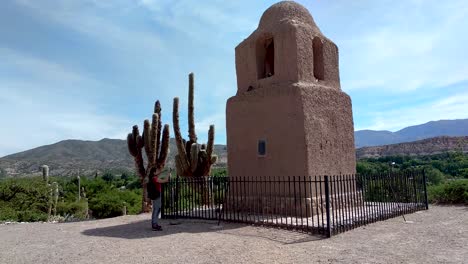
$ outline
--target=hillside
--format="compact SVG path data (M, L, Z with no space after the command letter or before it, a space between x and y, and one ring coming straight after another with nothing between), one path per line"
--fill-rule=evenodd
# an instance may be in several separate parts
M125 140L113 139L103 139L99 141L66 140L0 158L0 175L39 174L38 168L43 164L49 165L52 175L70 175L79 173L92 174L109 170L119 171L124 170L133 170L133 160L128 153ZM433 121L419 125L407 127L396 132L384 131L363 130L355 132L355 139L357 150L357 157L374 157L399 154L404 155L415 155L434 154L459 148L459 143L466 150L466 143L460 143L459 140L465 142L468 135L468 119L461 119L457 120L447 120ZM217 166L227 166L227 151L225 145L215 145L215 153L220 157ZM174 157L177 152L174 139L171 139L168 166L174 167ZM459 136L462 138L453 138Z
M355 134L355 143L356 147L376 146L414 141L429 138L443 136L468 136L468 119L459 119L455 120L446 120L432 121L424 124L407 127L395 132L385 131L364 130L356 131Z
M441 153L449 151L460 150L458 151L468 152L468 136L460 137L448 137L444 136L442 137L438 137L420 140L412 142L395 144L380 146L358 148L356 151L356 155L358 159L363 158L377 157L397 155L428 155Z
M134 164L133 159L129 154L127 148L126 141L117 139L103 139L99 141L67 140L61 141L57 143L43 146L22 152L6 156L0 159L0 169L10 176L21 174L31 174L39 175L38 167L44 164L50 165L50 175L61 175L65 176L79 173L86 174L94 174L96 171L101 172L108 170L118 171L125 170L134 170ZM214 153L219 156L217 166L224 166L227 162L227 153L225 145L215 145ZM175 141L171 138L170 145L170 151L167 165L174 168L174 157L177 153Z

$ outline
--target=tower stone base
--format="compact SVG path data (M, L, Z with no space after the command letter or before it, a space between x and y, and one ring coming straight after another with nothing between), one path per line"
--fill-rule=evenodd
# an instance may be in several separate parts
M268 215L283 216L301 218L306 218L319 215L326 213L326 197L324 196L309 198L299 197L301 198L287 197L275 197L255 196L237 197L229 196L226 202L224 210L227 212L263 216L267 217ZM361 192L348 192L350 193L335 194L330 197L330 210L341 210L345 208L350 208L358 206L362 204L363 198Z

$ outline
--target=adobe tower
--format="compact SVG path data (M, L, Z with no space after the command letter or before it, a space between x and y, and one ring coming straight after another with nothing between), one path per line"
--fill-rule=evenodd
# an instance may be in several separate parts
M230 176L260 177L265 176L305 176L351 174L355 173L355 153L353 120L351 98L340 89L338 48L334 43L323 35L306 8L292 1L286 1L275 4L267 9L262 16L257 29L235 48L237 80L238 89L236 95L227 100L227 128L228 170Z

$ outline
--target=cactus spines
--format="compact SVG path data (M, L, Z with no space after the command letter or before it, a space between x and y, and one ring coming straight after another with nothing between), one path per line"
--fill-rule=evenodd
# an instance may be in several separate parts
M48 183L49 177L49 167L47 165L43 165L41 166L42 174L42 175L44 182Z
M211 125L208 134L208 141L207 145L199 145L197 141L197 136L195 131L194 110L194 73L189 73L189 90L188 113L188 120L189 138L186 142L182 137L180 132L179 117L179 97L174 98L173 111L173 122L175 138L178 154L176 157L176 167L178 175L187 177L196 176L194 177L207 176L211 173L211 167L217 160L213 154L214 144L214 125Z
M129 152L134 158L136 168L143 188L142 207L142 212L150 212L150 202L147 197L147 193L146 186L149 179L161 173L166 163L169 149L169 125L165 124L162 132L161 130L162 126L161 121L161 106L159 101L156 101L154 107L154 111L151 122L148 120L144 120L144 128L142 137L139 133L138 126L134 125L132 132L127 137L127 141ZM143 147L147 158L147 164L145 168L142 152Z

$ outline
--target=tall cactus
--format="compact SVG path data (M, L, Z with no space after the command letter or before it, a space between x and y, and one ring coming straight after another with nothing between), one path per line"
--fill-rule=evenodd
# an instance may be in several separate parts
M56 216L57 214L57 206L59 194L59 187L57 182L53 182L52 184L53 198L53 215Z
M77 200L80 201L81 199L81 179L79 175L77 175L77 181L78 187Z
M48 184L49 176L49 167L46 165L42 165L41 168L43 180Z
M50 219L52 210L53 202L53 190L51 184L49 184L49 167L46 165L42 165L40 168L42 172L43 182L44 180L46 187L47 185L47 194L46 192L47 200L47 206L48 212L47 211L48 218L48 222Z
M188 177L195 177L208 176L211 171L211 167L217 160L217 156L213 154L215 126L211 124L208 133L208 140L207 145L203 144L202 145L198 144L195 130L194 111L194 73L189 73L189 90L188 113L189 140L185 141L181 135L179 121L179 97L174 98L173 111L173 122L175 139L177 146L178 153L175 157L176 168L179 176Z
M128 134L127 139L127 143L129 152L134 158L136 169L140 178L143 190L142 195L142 212L150 212L150 202L147 197L147 192L146 188L148 180L152 177L160 174L164 170L169 149L169 125L165 124L161 135L161 106L159 101L156 101L151 123L148 119L144 121L144 130L141 136L137 125L133 126L132 133ZM147 159L147 166L145 167L142 153L143 147L145 151Z

